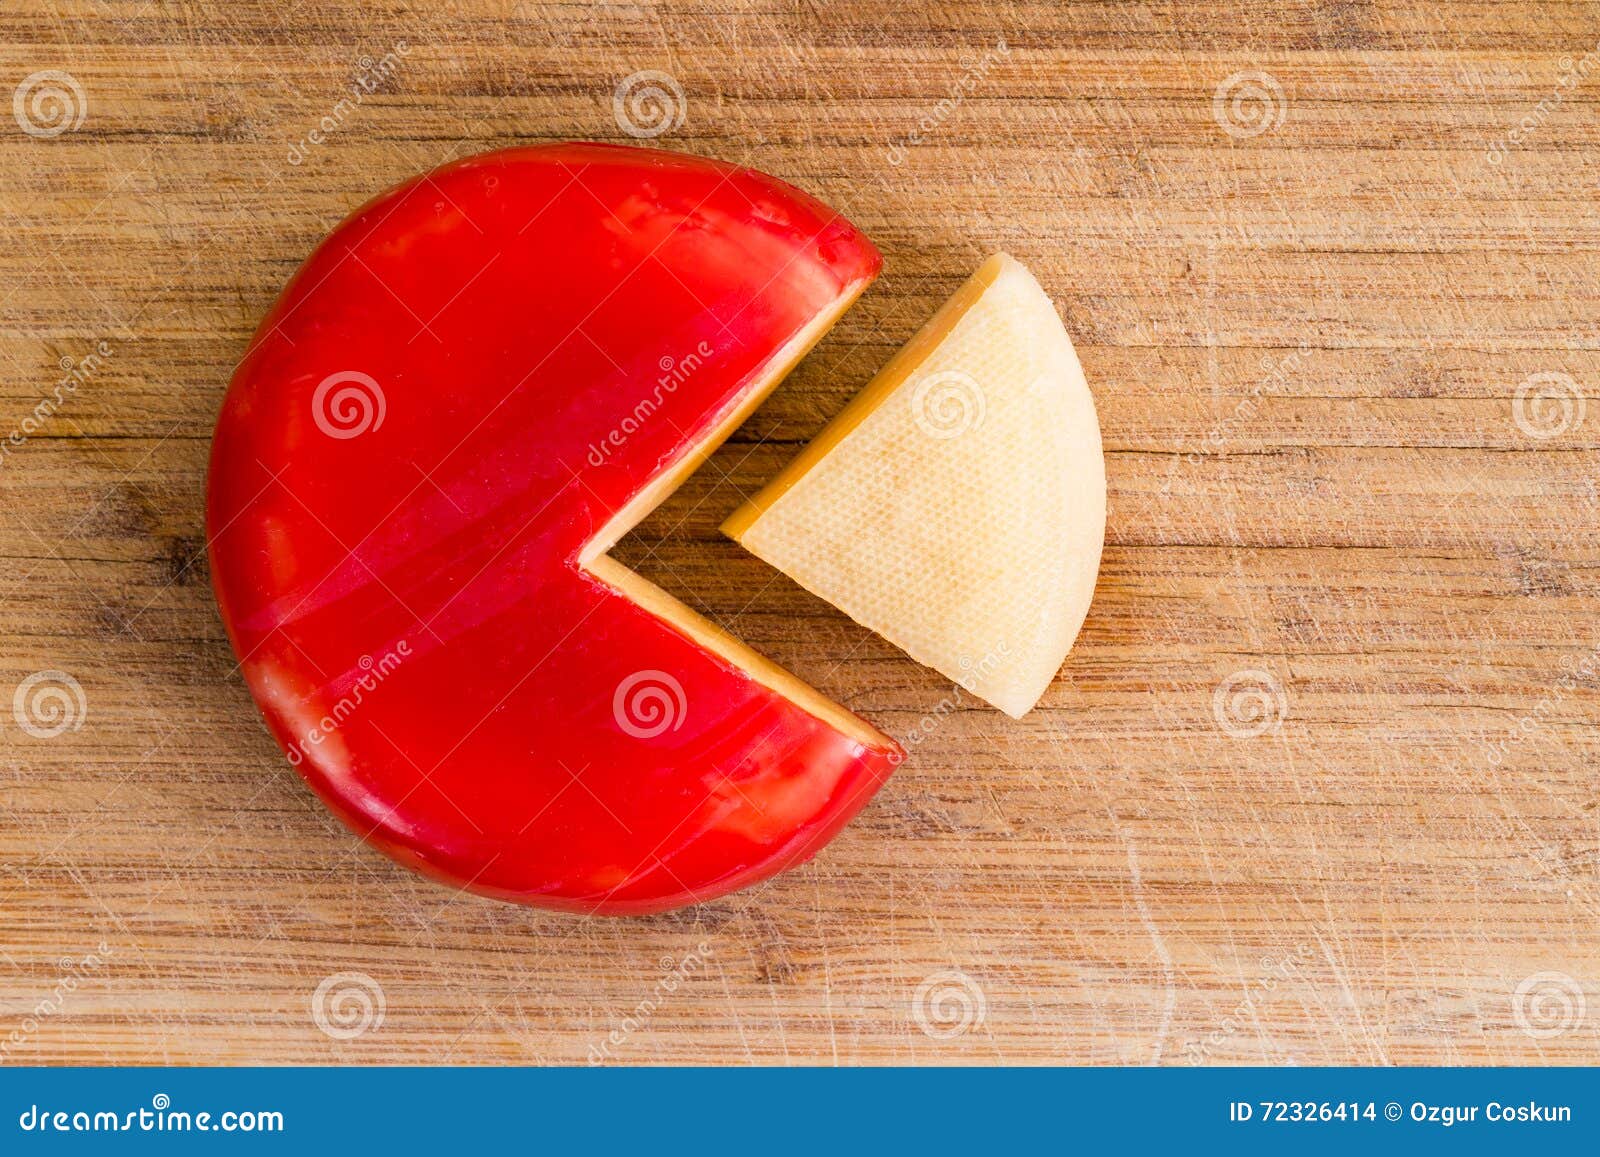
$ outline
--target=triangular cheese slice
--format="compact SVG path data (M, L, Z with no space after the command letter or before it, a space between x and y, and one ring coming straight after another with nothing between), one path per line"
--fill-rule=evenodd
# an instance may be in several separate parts
M817 595L1005 713L1018 718L1036 705L1073 644L1092 598L1104 536L1105 474L1098 421L1079 361L1052 303L1033 276L1015 259L1000 253L990 258L797 459L723 524L725 533Z

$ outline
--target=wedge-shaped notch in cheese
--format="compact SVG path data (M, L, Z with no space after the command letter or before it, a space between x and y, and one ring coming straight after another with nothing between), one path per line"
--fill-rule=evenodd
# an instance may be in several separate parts
M1103 543L1106 496L1101 440L1094 405L1077 356L1051 301L1026 267L999 253L982 266L830 425L775 479L724 523L724 533L861 623L1014 718L1028 712L1045 692L1075 640L1091 601Z

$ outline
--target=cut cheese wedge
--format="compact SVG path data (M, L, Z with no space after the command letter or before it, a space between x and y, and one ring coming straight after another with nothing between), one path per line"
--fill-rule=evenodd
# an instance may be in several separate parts
M1023 265L1004 253L992 256L826 429L774 480L728 519L722 529L747 549L979 698L1018 718L1037 704L1070 650L1091 602L1103 543L1106 495L1102 446L1094 405L1075 351L1049 297Z

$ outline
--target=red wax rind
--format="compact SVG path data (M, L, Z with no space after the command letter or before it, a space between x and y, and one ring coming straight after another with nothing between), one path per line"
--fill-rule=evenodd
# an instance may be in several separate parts
M505 150L455 163L386 193L343 222L302 266L264 321L231 384L216 429L209 480L208 527L214 588L245 678L273 733L313 789L353 830L400 861L477 892L542 906L620 914L667 910L748 885L813 855L865 802L899 761L899 748L848 734L799 707L588 573L577 556L614 515L758 389L782 349L876 275L881 257L838 213L771 177L700 158L596 144Z

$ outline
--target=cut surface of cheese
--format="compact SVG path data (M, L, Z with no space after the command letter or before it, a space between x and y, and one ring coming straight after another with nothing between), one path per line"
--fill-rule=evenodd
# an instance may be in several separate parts
M1018 718L1037 704L1073 644L1091 603L1103 543L1106 499L1102 445L1092 397L1066 330L1039 282L1014 257L992 256L826 429L773 481L729 518L722 529L747 549L977 697Z

